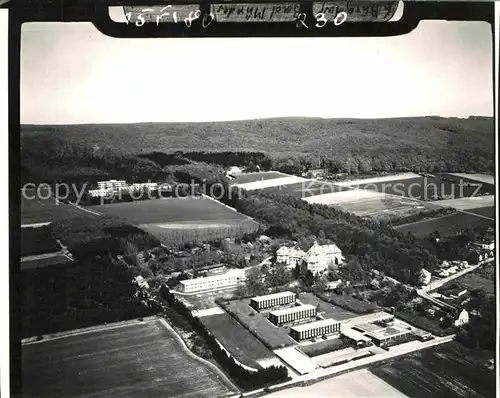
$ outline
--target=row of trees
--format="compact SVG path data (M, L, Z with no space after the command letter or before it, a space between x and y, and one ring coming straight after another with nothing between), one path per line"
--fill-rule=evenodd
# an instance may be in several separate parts
M273 366L253 372L246 369L237 364L233 358L223 349L219 345L216 339L212 334L201 322L197 317L193 316L190 310L172 294L166 286L162 286L160 290L160 295L171 307L185 318L192 327L194 331L201 335L207 344L216 360L231 376L243 389L251 389L260 388L266 385L285 381L289 379L287 369L282 366Z

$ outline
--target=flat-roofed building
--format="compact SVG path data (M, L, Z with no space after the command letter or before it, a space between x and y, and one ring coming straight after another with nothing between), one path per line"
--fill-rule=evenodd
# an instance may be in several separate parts
M269 315L269 320L276 325L279 325L313 317L317 316L316 315L317 309L314 305L300 305L302 306L297 306L280 310L272 311Z
M278 293L261 296L254 297L250 299L250 306L256 310L259 311L263 309L272 308L277 306L290 304L295 302L296 296L293 292L286 291Z
M181 291L186 293L191 292L234 286L241 282L245 280L245 274L244 270L240 269L232 269L227 272L220 275L191 279L183 280L179 282L180 290Z
M375 345L380 346L386 346L391 345L395 343L399 343L408 340L415 335L413 334L412 330L395 326L391 326L375 332L369 332L365 334L371 338Z
M290 334L296 341L300 341L305 339L309 339L318 336L329 335L340 332L341 325L340 321L332 319L323 319L323 320L295 326L290 329Z
M343 329L341 335L348 340L353 343L358 347L367 346L372 345L372 342L370 338L364 335L366 334L363 333L358 331L351 328L346 328L348 329Z

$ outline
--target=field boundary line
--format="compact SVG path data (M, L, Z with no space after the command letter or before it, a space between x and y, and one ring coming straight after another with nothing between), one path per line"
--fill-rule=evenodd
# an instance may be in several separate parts
M172 333L173 337L180 343L182 349L190 356L194 359L206 365L213 370L219 375L233 388L240 393L241 391L229 378L226 374L219 369L216 365L205 359L198 356L192 352L181 337L169 323L165 319L161 317L156 317L160 322L168 331Z
M38 336L29 337L21 340L22 345L36 344L67 337L75 336L88 333L97 332L105 330L112 330L117 328L126 327L134 325L138 325L160 319L155 315L153 316L143 318L143 321L139 321L137 318L104 325L105 324L83 328L75 329L67 331L59 332L52 334L42 335L43 339L41 340L36 340Z
M21 227L22 228L37 228L49 225L53 222L51 221L47 222L35 223L26 224L22 224Z
M236 209L228 205L209 196L205 194L201 194L201 196L213 201L220 205L221 205L229 209L234 212L243 216L252 221L257 223L259 225L261 224L253 218L237 211Z
M402 227L409 226L413 225L430 221L438 220L443 218L450 217L454 215L460 211L457 211L450 214L443 215L438 217L426 219L409 223L399 225L392 227L397 230L397 229Z

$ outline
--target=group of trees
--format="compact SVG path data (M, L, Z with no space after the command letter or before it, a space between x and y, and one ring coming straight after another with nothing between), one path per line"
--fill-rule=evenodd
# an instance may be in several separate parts
M286 368L282 366L272 366L253 372L246 369L237 364L233 358L223 349L222 349L213 335L202 323L197 317L193 316L190 310L171 293L167 287L163 286L160 291L161 296L170 306L187 320L195 332L202 336L217 361L243 389L253 389L262 387L268 384L282 382L288 380L288 373Z
M494 295L489 295L480 289L471 292L471 300L468 306L470 316L469 323L463 326L456 336L457 340L472 348L481 348L493 351L496 349L496 299Z
M73 263L55 266L25 270L21 273L21 286L22 338L103 324L154 315L159 311L159 307L145 295L143 291L133 282L134 272L108 255L85 259L77 260Z

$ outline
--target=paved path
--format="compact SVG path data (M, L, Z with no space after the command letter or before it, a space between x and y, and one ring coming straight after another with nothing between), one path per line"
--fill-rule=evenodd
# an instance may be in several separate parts
M450 342L454 340L455 335L451 335L424 342L414 341L391 347L389 351L382 354L378 354L373 356L364 358L329 368L318 370L313 373L297 377L290 381L271 387L270 390L288 388L300 385L300 382L314 381L315 380L325 378L349 371L357 368L366 367L374 363L394 358L424 349ZM253 392L244 393L243 396L250 395L258 391L263 391L263 389L252 391Z

